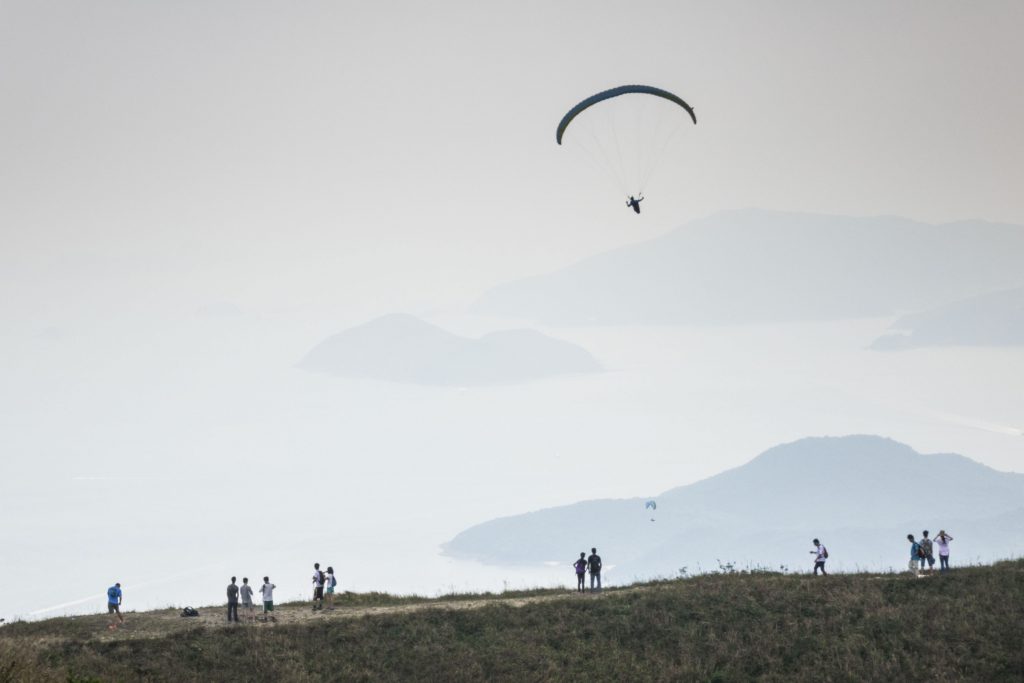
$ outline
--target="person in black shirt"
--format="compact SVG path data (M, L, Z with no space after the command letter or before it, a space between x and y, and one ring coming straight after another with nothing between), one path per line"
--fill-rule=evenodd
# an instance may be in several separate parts
M238 610L239 588L236 584L236 577L233 576L230 583L227 588L227 596L228 600L227 613L227 618L229 622L232 621L238 622Z
M591 577L591 592L595 592L595 582L597 591L601 591L601 575L602 561L600 556L596 552L596 548L592 548L592 553L587 559L587 561Z

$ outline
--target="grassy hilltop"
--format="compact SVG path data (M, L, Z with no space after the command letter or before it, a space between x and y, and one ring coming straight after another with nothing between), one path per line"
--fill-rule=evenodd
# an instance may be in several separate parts
M308 681L348 680L511 681L586 680L651 681L856 681L931 680L1024 681L1024 561L1017 560L918 579L905 575L833 575L826 578L765 573L727 573L613 589L596 596L547 590L497 595L464 595L432 599L347 594L340 597L337 611L312 614L304 604L281 606L276 624L224 624L222 608L206 608L199 619L179 618L176 609L128 615L126 628L110 634L104 615L10 624L0 630L0 681Z

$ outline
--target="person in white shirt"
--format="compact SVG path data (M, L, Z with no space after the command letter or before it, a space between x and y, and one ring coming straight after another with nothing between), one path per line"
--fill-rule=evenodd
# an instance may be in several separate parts
M939 534L935 539L935 545L937 545L939 549L940 573L945 572L949 570L949 542L953 540L953 537L949 536L944 530L940 530Z
M814 575L817 575L820 569L822 575L827 577L827 573L825 570L825 562L828 557L827 549L820 542L816 537L812 542L816 549L809 552L815 555L814 568Z
M263 612L264 618L268 618L271 620L277 620L273 617L272 613L274 609L273 598L273 591L276 587L276 585L269 582L269 577L265 576L263 585L260 590L263 603Z
M254 592L252 588L248 583L247 577L244 577L242 586L240 588L239 592L241 600L241 606L244 612L247 616L247 621L255 621L255 614L253 600L253 596Z
M314 572L312 578L313 588L314 586L312 611L323 610L323 600L324 574L320 569L319 563L314 563Z

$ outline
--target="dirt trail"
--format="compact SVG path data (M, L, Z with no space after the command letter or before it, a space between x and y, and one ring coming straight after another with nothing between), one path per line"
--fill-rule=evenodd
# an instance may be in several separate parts
M496 605L519 607L530 604L562 600L598 599L605 596L617 595L643 589L639 588L612 589L602 594L581 594L570 592L524 597L438 600L390 606L342 607L313 611L308 603L275 606L274 621L262 621L261 607L255 610L256 622L248 621L246 610L239 609L240 622L236 624L226 621L226 606L198 608L199 617L183 618L178 609L125 614L125 624L112 632L105 627L109 620L106 615L94 615L76 618L96 625L96 629L90 639L108 641L156 638L202 628L232 629L273 628L285 625L358 618L367 616L408 613L429 610L470 610Z

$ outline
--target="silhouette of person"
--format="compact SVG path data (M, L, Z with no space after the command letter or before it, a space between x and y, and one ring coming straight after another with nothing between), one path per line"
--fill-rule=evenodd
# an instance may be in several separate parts
M631 207L638 215L640 212L640 202L643 201L643 195L641 194L639 198L635 198L631 195L626 203L628 207Z

